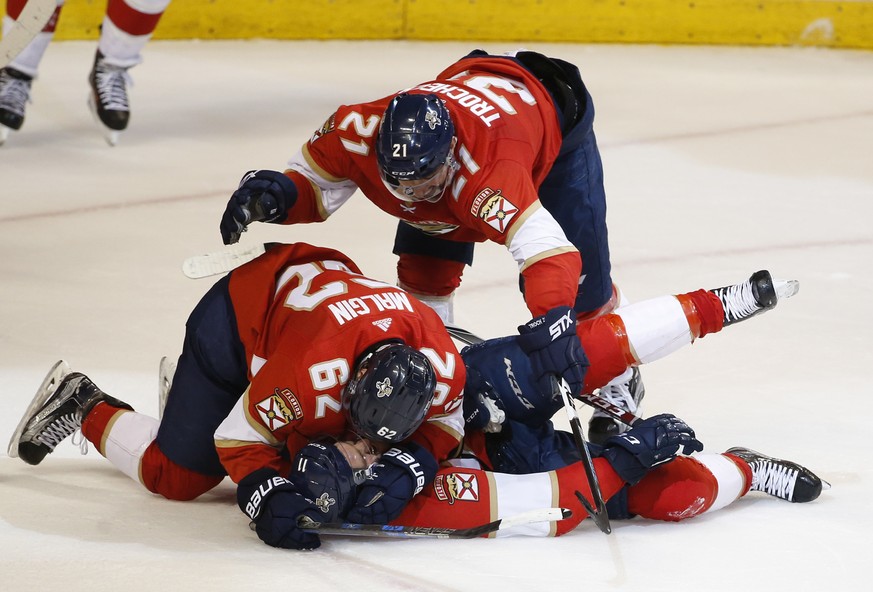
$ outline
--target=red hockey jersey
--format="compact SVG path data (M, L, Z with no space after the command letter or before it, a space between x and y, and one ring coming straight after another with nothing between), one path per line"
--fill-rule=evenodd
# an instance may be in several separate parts
M461 395L465 381L464 362L435 312L397 287L362 276L357 266L341 253L300 243L280 246L231 273L229 288L237 318L239 333L249 361L250 386L214 435L219 456L229 475L236 482L257 469L268 467L284 471L283 458L292 458L303 445L321 436L347 437L349 427L341 408L341 390L354 370L356 359L369 347L384 340L399 339L423 352L434 365L438 383L435 398L426 420L411 438L432 452L441 462L458 446L463 434Z
M298 189L298 198L285 223L321 222L343 205L358 188L380 209L429 233L453 240L474 242L493 241L507 246L525 278L527 305L536 316L557 305L574 305L582 263L580 256L552 215L541 206L537 192L559 152L562 139L555 107L547 91L525 68L511 60L493 57L462 59L439 74L436 80L414 86L408 93L433 93L444 100L453 120L458 141L454 156L460 168L440 201L409 203L400 201L385 188L380 177L374 146L382 115L394 94L373 102L341 106L290 161L287 173Z

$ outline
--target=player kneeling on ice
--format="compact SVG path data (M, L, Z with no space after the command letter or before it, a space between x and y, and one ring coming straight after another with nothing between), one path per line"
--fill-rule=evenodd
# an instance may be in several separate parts
M304 545L285 531L287 514L307 514L332 498L311 497L279 496L288 503L267 509L270 491L290 493L291 460L316 436L325 435L341 440L364 436L367 454L383 453L375 470L359 484L347 520L380 523L408 518L409 505L471 499L489 499L491 485L511 481L541 484L539 507L551 505L553 492L548 471L556 470L563 500L579 486L577 457L560 446L566 440L547 423L555 400L541 395L546 375L576 373L591 390L632 365L651 361L737 320L737 309L720 296L725 292L749 294L740 319L774 307L780 295L766 271L737 286L644 301L592 322L561 324L563 330L552 334L549 323L529 323L516 338L501 338L465 351L469 374L446 330L429 308L395 287L362 277L352 261L335 251L300 244L277 247L216 283L190 315L182 354L160 421L133 411L130 406L104 393L89 378L58 362L41 386L10 440L9 453L35 465L78 429L114 465L153 492L175 500L193 499L215 486L228 474L239 484L240 505L255 522L264 541L277 546ZM467 419L467 443L484 466L506 473L537 473L520 477L462 469L436 469L455 457ZM425 525L465 524L490 515L490 505L479 504L480 514L448 513ZM554 451L539 464L517 460L518 450L533 450L524 439ZM657 450L671 441L637 439L654 451L638 457L664 462L670 454ZM778 461L752 460L766 470L787 466ZM579 337L590 353L590 369L584 354L569 333ZM510 360L520 394L509 381L506 360ZM499 505L504 515L520 506L503 501ZM809 497L790 493L782 496L797 502ZM462 386L468 392L463 409L459 396ZM485 426L501 432L485 435L478 429ZM556 533L573 524L564 520Z

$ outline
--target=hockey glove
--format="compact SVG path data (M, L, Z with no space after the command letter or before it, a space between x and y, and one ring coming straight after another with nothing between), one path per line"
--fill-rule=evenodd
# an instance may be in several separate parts
M674 459L679 453L688 454L703 450L703 444L696 439L694 431L680 419L671 414L661 414L638 422L629 430L620 436L613 436L605 440L601 456L607 459L613 468L623 480L632 485L640 481L651 468Z
M356 503L348 513L347 518L350 522L369 524L386 524L395 519L416 494L420 493L435 477L438 467L437 461L431 453L417 444L410 442L402 448L395 447L382 454L379 462L370 467L372 478L360 487Z
M297 522L300 516L305 515L316 521L320 520L315 504L297 492L290 482L271 469L261 469L245 477L238 485L237 496L238 505L250 519L259 538L270 546L291 549L314 549L320 546L319 536L300 529Z
M292 180L282 172L267 170L252 170L244 175L237 190L232 194L220 223L220 230L224 244L233 244L239 241L241 235L250 223L258 221L281 223L286 219L288 210L296 204L297 190Z
M583 386L584 378L589 364L576 331L577 324L575 311L569 307L557 307L519 327L518 344L530 359L533 373L540 394L547 395L552 392L552 382L550 376L556 374L564 378L569 385L573 395L580 393Z

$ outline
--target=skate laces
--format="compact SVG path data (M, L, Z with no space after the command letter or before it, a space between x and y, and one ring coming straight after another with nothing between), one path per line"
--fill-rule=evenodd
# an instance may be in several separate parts
M43 428L43 429L34 439L45 445L53 452L59 443L71 435L73 435L73 444L79 447L82 454L87 454L87 441L81 433L81 415L78 410L74 412L62 415ZM77 441L76 434L79 434L81 439Z
M23 80L10 75L4 70L0 70L0 108L11 112L20 116L24 116L26 103L30 101L30 96L31 80Z
M127 91L127 86L133 84L132 79L125 68L110 65L100 60L95 67L94 85L98 96L101 109L115 111L129 111L129 107Z
M749 316L761 308L754 296L751 282L747 281L740 284L729 286L717 291L719 298L723 305L724 313L726 318L740 319Z
M792 500L795 486L799 475L799 471L783 464L767 460L757 460L749 463L752 470L752 479L751 490L763 492L787 500Z

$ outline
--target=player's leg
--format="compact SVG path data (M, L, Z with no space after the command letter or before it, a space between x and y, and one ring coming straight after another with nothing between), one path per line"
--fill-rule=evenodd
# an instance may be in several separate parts
M22 127L26 112L26 105L30 100L31 82L37 76L40 62L54 35L57 22L64 0L57 0L57 8L45 26L21 52L5 67L0 70L0 145L4 142L10 130L18 130ZM14 25L28 0L6 0L6 13L3 18L3 36L7 35Z
M656 520L677 521L723 508L752 491L759 491L784 500L801 503L815 500L829 485L807 469L793 462L776 459L742 448L734 448L723 454L697 454L690 457L679 457L654 469L637 484L627 489L627 509L629 513Z
M473 244L446 240L426 233L402 221L398 223L393 251L399 257L397 269L398 273L398 285L435 310L444 323L453 323L453 293L460 285L464 267L473 263Z
M236 322L227 288L228 278L222 278L202 299L189 318L184 346L161 421L134 411L129 405L106 394L84 375L57 368L40 389L10 443L10 451L15 446L20 457L30 464L37 464L62 441L79 430L117 468L152 491L171 499L193 499L218 484L225 475L215 452L213 434L248 384L244 352L236 331Z
M236 317L227 288L230 276L226 276L214 285L192 312L186 325L186 336L156 437L143 458L141 472L143 483L152 491L173 499L202 493L221 481L226 474L218 458L214 445L214 433L248 385L248 369L244 348L238 335Z
M721 331L723 327L743 321L775 307L779 301L797 294L800 284L795 280L774 280L767 270L755 272L748 280L730 286L650 299L621 307L613 313L580 323L578 331L590 363L585 383L586 393L602 386L601 395L620 406L635 409L638 402L636 391L643 388L636 375L628 378L626 393L621 393L609 386L626 376L628 369L660 359L711 333ZM590 437L596 443L602 442L607 436L623 432L625 426L611 422L598 430L592 430ZM592 426L599 416L592 417Z
M92 70L89 76L90 87L89 104L97 119L106 128L108 141L112 144L116 142L120 131L125 130L129 122L130 110L128 91L131 81L127 70L142 61L141 52L152 36L170 0L109 0L101 28L101 33Z

